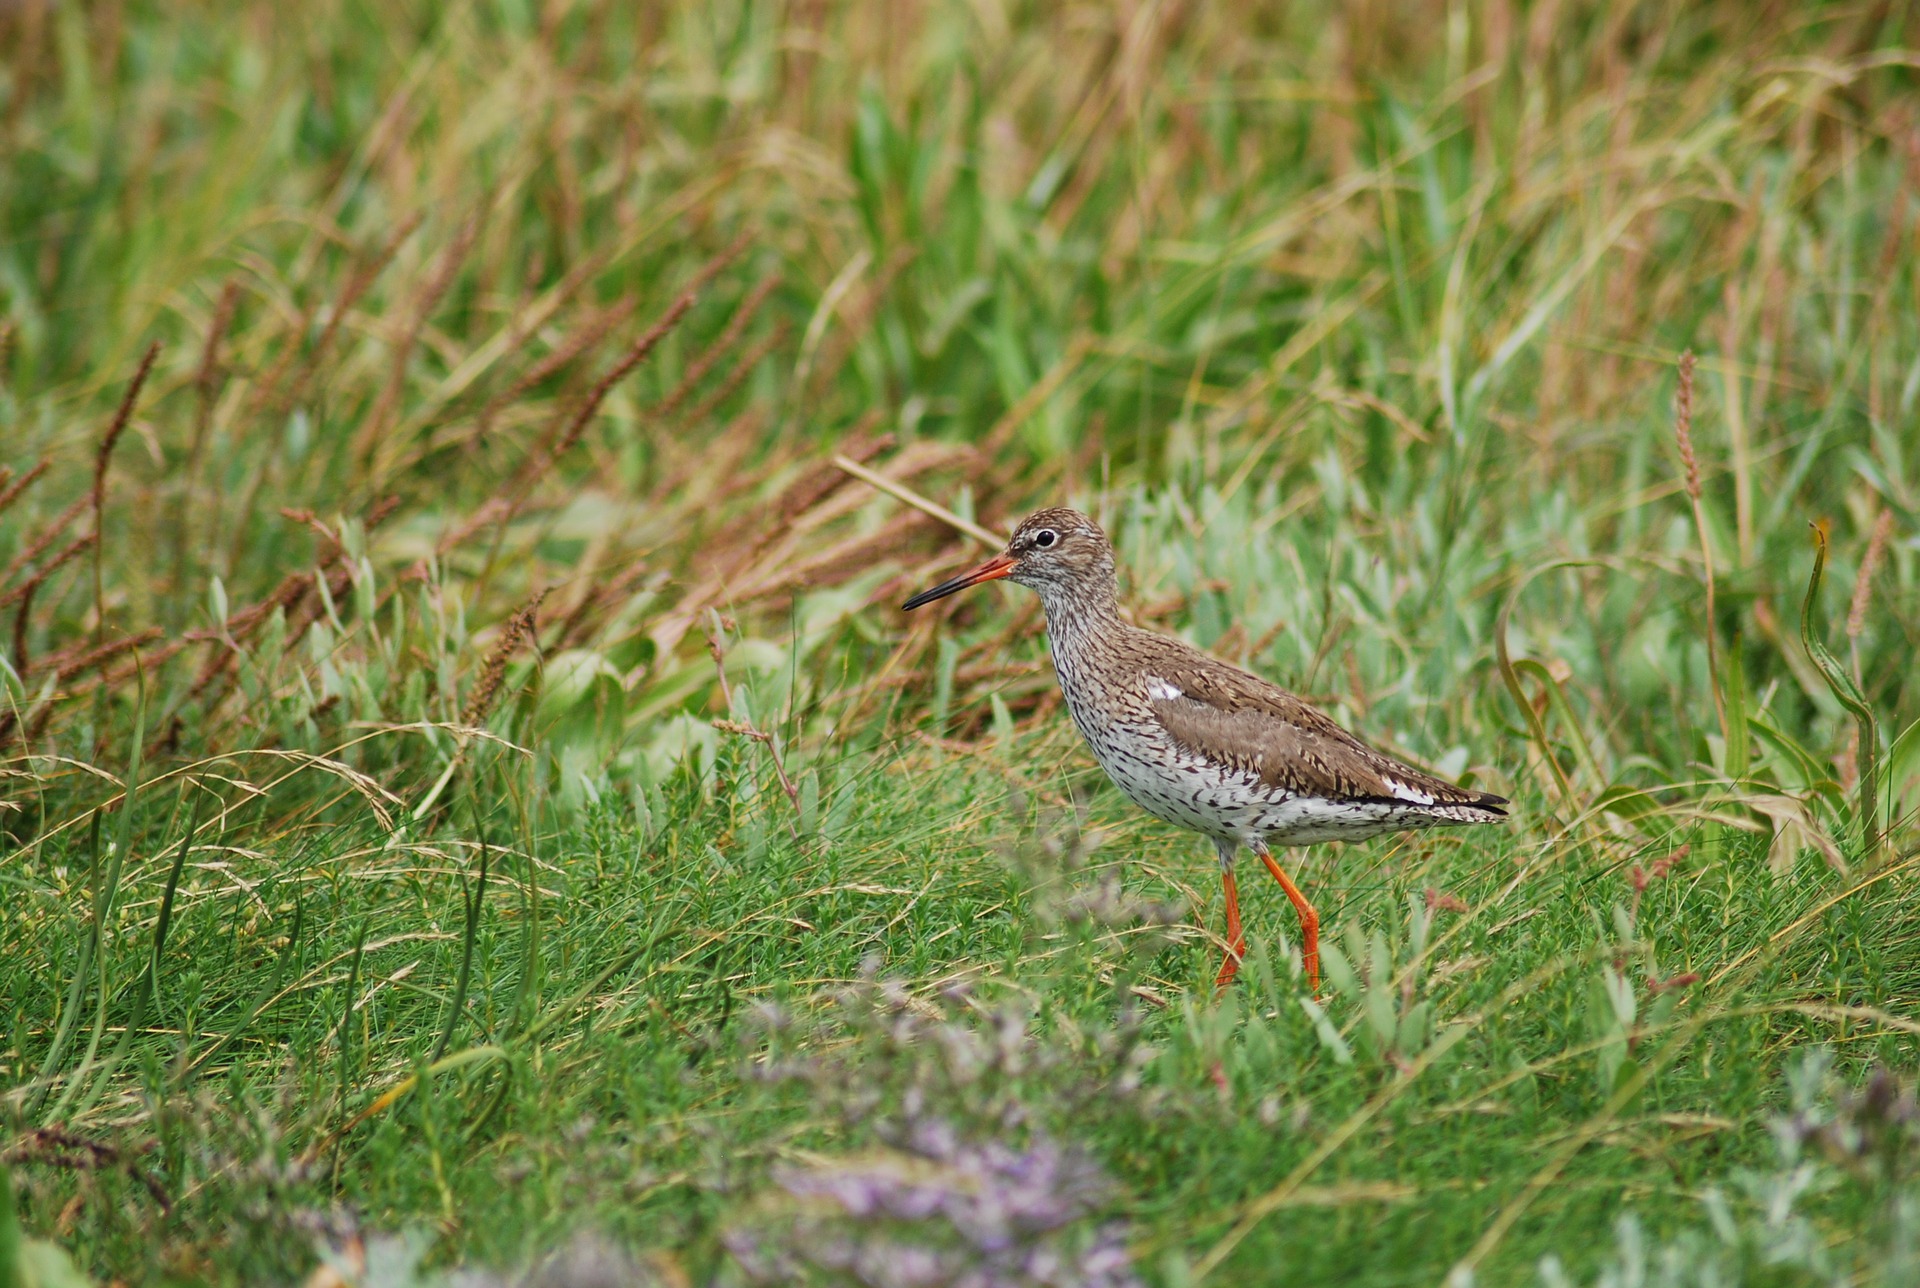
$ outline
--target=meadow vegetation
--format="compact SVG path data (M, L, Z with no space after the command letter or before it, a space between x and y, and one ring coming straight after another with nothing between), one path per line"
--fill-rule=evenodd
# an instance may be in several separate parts
M887 0L57 5L0 4L0 1283L291 1283L626 1283L1910 1284L1920 1272L1920 724L1920 18L1909 4L1400 0L1062 5ZM1221 903L1209 846L1136 812L1098 775L1059 706L1032 597L990 589L907 618L896 607L1039 503L1092 511L1119 544L1128 612L1306 694L1380 746L1516 800L1511 825L1292 855L1330 930L1325 996L1307 994L1281 891L1245 880L1255 952L1230 995L1213 997Z

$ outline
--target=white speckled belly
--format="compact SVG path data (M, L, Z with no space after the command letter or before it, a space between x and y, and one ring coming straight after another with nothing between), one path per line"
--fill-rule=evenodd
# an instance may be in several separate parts
M1096 713L1084 709L1068 695L1068 709L1101 767L1130 800L1158 818L1233 844L1290 846L1340 840L1355 841L1427 822L1385 802L1331 800L1292 794L1263 783L1255 775L1220 766L1176 748L1157 725L1101 721Z

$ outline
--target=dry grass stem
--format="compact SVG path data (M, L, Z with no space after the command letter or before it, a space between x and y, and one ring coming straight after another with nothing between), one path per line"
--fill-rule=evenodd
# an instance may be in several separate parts
M96 533L88 532L76 537L38 568L30 578L10 590L0 591L0 609L32 595L50 578L54 572L90 547L97 539Z
M185 580L194 531L202 465L223 372L220 360L222 343L232 322L240 295L240 282L230 279L223 286L208 327L194 381L196 405L193 429L173 516L174 580L177 584Z
M279 386L287 371L301 356L301 344L311 324L312 306L303 314L298 330L284 340L280 358L251 400L250 414L275 414L299 400L313 371L324 361L347 316L422 222L423 214L414 211L404 219L373 257L352 268L331 308L321 334L306 355L298 376L281 396Z
M1700 472L1692 438L1693 394L1696 357L1690 348L1683 352L1679 360L1675 410L1675 432L1683 468L1683 480L1687 495L1697 503L1703 497Z
M414 301L398 340L392 347L389 376L362 425L355 454L371 472L375 455L397 412L406 381L408 365L422 332L441 300L452 286L480 230L480 216L476 214L465 221L439 257L430 276Z
M768 276L758 283L736 309L722 333L689 367L678 384L653 411L655 415L670 418L718 362L733 348L766 299L779 284L778 276Z
M486 403L477 419L473 438L486 438L500 409L517 403L532 390L572 363L595 349L611 330L625 323L638 306L637 298L629 296L604 309L594 310L586 320L578 325L547 355L531 366L504 391Z
M745 380L767 356L785 344L790 334L790 326L782 320L764 337L748 348L737 360L713 392L684 415L687 421L697 423L711 416L736 393Z
M1704 505L1700 470L1692 436L1695 356L1689 348L1679 358L1675 410L1675 434L1683 467L1683 483L1690 502L1702 556L1705 586L1705 621L1704 628L1709 684L1724 746L1730 736L1729 719L1723 692L1717 638L1716 583L1711 537Z
M496 700L512 656L524 641L533 635L538 609L550 593L547 588L542 588L509 618L485 660L462 722L473 728L482 728Z
M49 657L45 665L54 668L57 681L64 683L91 670L104 665L125 654L162 638L162 630L157 627L150 627L136 634L82 651L70 657Z
M200 424L205 424L219 382L221 346L236 309L241 287L236 280L229 280L223 286L208 328L194 380L194 386L201 400Z
M24 677L30 669L31 659L28 649L28 633L32 601L38 587L37 580L26 584L20 595L20 606L15 615L12 636L12 662L15 673ZM4 725L0 725L0 730L10 730L12 717L9 711Z
M39 558L81 514L87 512L93 503L90 493L77 498L30 539L0 575L0 585L10 581L22 570Z
M0 513L4 513L25 491L46 474L52 462L44 458L17 479L11 479L11 470L7 470L7 476L10 481L0 488Z
M1863 630L1872 595L1873 580L1884 557L1892 534L1895 516L1892 508L1882 508L1875 519L1866 551L1861 561L1852 593L1846 625L1846 633L1850 641L1857 641Z
M766 747L778 780L793 809L794 817L788 823L794 839L799 840L803 810L799 793L786 769L778 742L774 735L749 723L722 717L711 722L716 729L744 737ZM708 633L705 643L715 666L720 691L730 711L733 697L725 673L724 652L715 633Z
M681 294L658 321L638 338L618 363L603 376L549 447L532 457L523 467L512 491L515 509L545 474L577 444L607 396L615 386L641 364L664 337L691 309L697 298L692 291Z
M96 453L90 497L94 520L93 529L96 534L100 532L108 471L112 455L132 416L135 406L160 351L160 343L156 339L147 348L104 436Z
M842 455L835 455L831 462L838 468L884 493L958 531L990 549L998 550L1006 546L1007 538L994 533L969 520L965 519L919 493Z

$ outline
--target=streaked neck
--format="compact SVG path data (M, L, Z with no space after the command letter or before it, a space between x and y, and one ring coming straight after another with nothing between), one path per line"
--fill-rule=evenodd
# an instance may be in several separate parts
M1048 621L1049 634L1059 643L1070 641L1076 642L1108 632L1120 624L1115 584L1110 579L1091 579L1068 586L1047 585L1038 589Z

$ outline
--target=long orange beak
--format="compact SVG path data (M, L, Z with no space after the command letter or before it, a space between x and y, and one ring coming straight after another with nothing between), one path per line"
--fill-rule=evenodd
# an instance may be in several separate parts
M976 584L1009 576L1019 562L1012 555L1000 554L973 569L914 596L903 604L904 610L911 610L951 595Z

